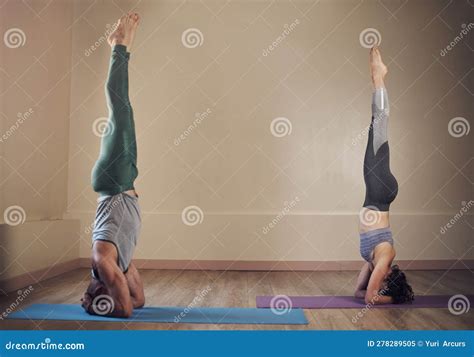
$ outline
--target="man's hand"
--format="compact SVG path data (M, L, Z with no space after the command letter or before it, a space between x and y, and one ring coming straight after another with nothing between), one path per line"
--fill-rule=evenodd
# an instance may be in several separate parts
M81 299L81 305L87 313L93 315L97 314L94 308L93 303L94 305L94 300L97 296L107 294L107 290L105 286L101 282L96 279L92 278L90 282L86 291Z
M81 305L84 309L86 312L91 313L88 311L90 311L92 303L92 299L88 292L85 292L83 298L81 298Z
M117 252L115 247L112 243L100 241L96 241L93 246L92 263L93 267L97 272L100 279L101 293L99 294L96 293L90 294L94 303L94 298L100 294L107 296L107 300L111 300L113 308L111 312L104 314L104 316L117 317L130 317L133 312L133 306L131 296L126 277L117 264Z
M145 298L144 294L143 283L141 279L138 271L132 262L129 267L128 271L125 275L130 293L132 301L133 307L134 309L143 307L145 303Z

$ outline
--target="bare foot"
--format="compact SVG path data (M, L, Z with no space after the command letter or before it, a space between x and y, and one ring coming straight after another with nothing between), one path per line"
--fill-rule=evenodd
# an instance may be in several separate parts
M369 61L370 65L372 81L375 88L379 88L384 87L384 80L385 75L389 72L386 66L382 61L381 55L380 51L376 45L370 51L370 57Z
M132 45L139 22L139 15L136 13L128 13L120 18L117 25L116 29L109 35L108 40L109 46L113 47L118 44L123 45L127 47L127 51L130 51L131 45Z

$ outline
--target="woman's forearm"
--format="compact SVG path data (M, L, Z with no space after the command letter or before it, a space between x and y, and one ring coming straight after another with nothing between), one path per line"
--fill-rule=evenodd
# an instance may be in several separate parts
M371 271L369 263L365 263L359 274L357 281L356 287L356 291L365 291L369 282L370 279Z

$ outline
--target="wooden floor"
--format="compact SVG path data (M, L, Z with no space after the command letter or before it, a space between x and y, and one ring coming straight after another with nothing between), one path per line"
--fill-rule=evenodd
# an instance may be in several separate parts
M186 306L207 287L211 289L199 305L213 307L255 307L255 299L257 295L352 295L357 272L269 272L205 271L145 270L141 272L145 284L146 304L150 306ZM448 309L371 309L356 324L351 321L359 310L347 309L305 310L305 314L310 323L306 325L252 325L149 323L142 323L62 321L42 321L0 320L0 329L170 329L249 329L253 330L272 329L314 329L343 330L366 329L474 329L474 305L470 311L458 316L451 314ZM33 303L78 303L86 287L90 273L88 269L79 269L37 284L21 306L26 306ZM407 274L416 294L474 294L473 271L412 271ZM19 295L15 292L7 296L0 297L0 312L4 311Z

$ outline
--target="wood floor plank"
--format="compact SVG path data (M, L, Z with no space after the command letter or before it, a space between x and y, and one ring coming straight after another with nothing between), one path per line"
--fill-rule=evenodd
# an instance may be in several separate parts
M352 295L358 272L348 271L287 272L217 271L143 270L141 274L145 287L146 305L157 306L255 307L255 300L257 295ZM55 329L86 330L104 329L207 330L217 329L226 330L238 329L251 330L283 329L294 330L356 330L393 329L397 330L424 329L474 329L474 310L472 306L468 312L460 315L454 315L447 309L368 309L357 319L358 309L333 309L305 310L305 314L309 321L308 325L179 324L171 323L105 322L0 320L0 330L9 329ZM24 306L35 303L79 303L90 278L90 269L78 269L34 285L32 290L18 306ZM408 271L407 276L416 294L469 294L474 295L473 272L466 270L461 271ZM16 301L19 295L17 291L0 297L0 312L7 311Z

